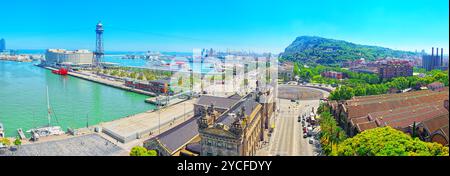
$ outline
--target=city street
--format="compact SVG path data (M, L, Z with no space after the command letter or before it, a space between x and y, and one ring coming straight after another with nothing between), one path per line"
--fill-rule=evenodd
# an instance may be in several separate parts
M277 99L280 106L280 110L279 115L274 119L275 127L268 144L263 145L261 149L257 153L257 155L265 155L274 156L278 155L283 156L314 156L318 155L320 151L314 146L317 142L315 139L314 144L310 144L308 140L312 137L303 138L302 124L298 120L298 116L305 114L308 115L312 112L312 106L316 110L319 105L321 99L324 95L328 96L328 93L320 90L308 88L302 88L301 91L310 91L316 94L318 90L324 94L315 98L315 100L297 100L297 102L292 102L288 99Z

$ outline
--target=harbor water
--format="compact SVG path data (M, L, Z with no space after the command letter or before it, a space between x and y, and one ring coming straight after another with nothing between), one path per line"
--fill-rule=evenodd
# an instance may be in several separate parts
M114 88L69 76L62 76L50 73L51 71L33 65L34 63L23 63L8 61L0 61L0 122L4 125L6 136L11 137L17 136L17 129L21 128L26 131L32 128L44 126L48 124L47 115L47 107L46 88L48 85L51 110L51 124L60 126L65 130L68 128L80 128L114 120L156 108L153 105L143 102L148 96L138 94Z

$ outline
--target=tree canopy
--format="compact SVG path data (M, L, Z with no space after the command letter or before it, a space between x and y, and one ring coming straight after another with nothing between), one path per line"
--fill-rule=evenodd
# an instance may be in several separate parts
M416 56L418 55L413 52L394 50L376 46L361 45L339 40L335 40L312 36L300 36L295 39L295 41L286 48L284 53L280 54L283 60L295 61L305 63L309 65L321 64L322 65L339 65L339 63L350 60L356 60L364 57L367 60L372 60L389 57L400 58Z
M154 150L148 150L145 148L141 146L136 146L131 149L130 156L157 156L157 152Z
M320 135L320 142L322 146L322 150L325 154L326 155L330 155L335 145L339 144L341 142L346 139L346 135L344 131L339 127L336 121L330 113L330 109L329 108L326 104L322 103L319 107L317 111L318 114L320 114L319 122L321 130Z
M334 153L334 155L345 156L449 156L449 148L437 143L424 142L417 138L413 138L410 136L402 132L392 128L388 126L389 127L381 127L364 131L361 133L351 138L345 140L337 146L337 153Z

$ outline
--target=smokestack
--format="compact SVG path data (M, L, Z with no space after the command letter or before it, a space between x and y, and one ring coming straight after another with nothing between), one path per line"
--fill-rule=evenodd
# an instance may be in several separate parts
M432 55L430 56L434 56L434 47L432 47Z
M443 48L441 48L441 66L444 66L443 59Z

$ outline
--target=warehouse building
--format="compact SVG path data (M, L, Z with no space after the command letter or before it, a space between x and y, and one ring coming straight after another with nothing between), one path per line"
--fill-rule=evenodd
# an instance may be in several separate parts
M93 62L93 58L94 54L91 52L87 50L77 50L71 51L63 49L48 49L45 54L45 64L49 66L59 66L63 65L84 67L88 67L92 66Z

